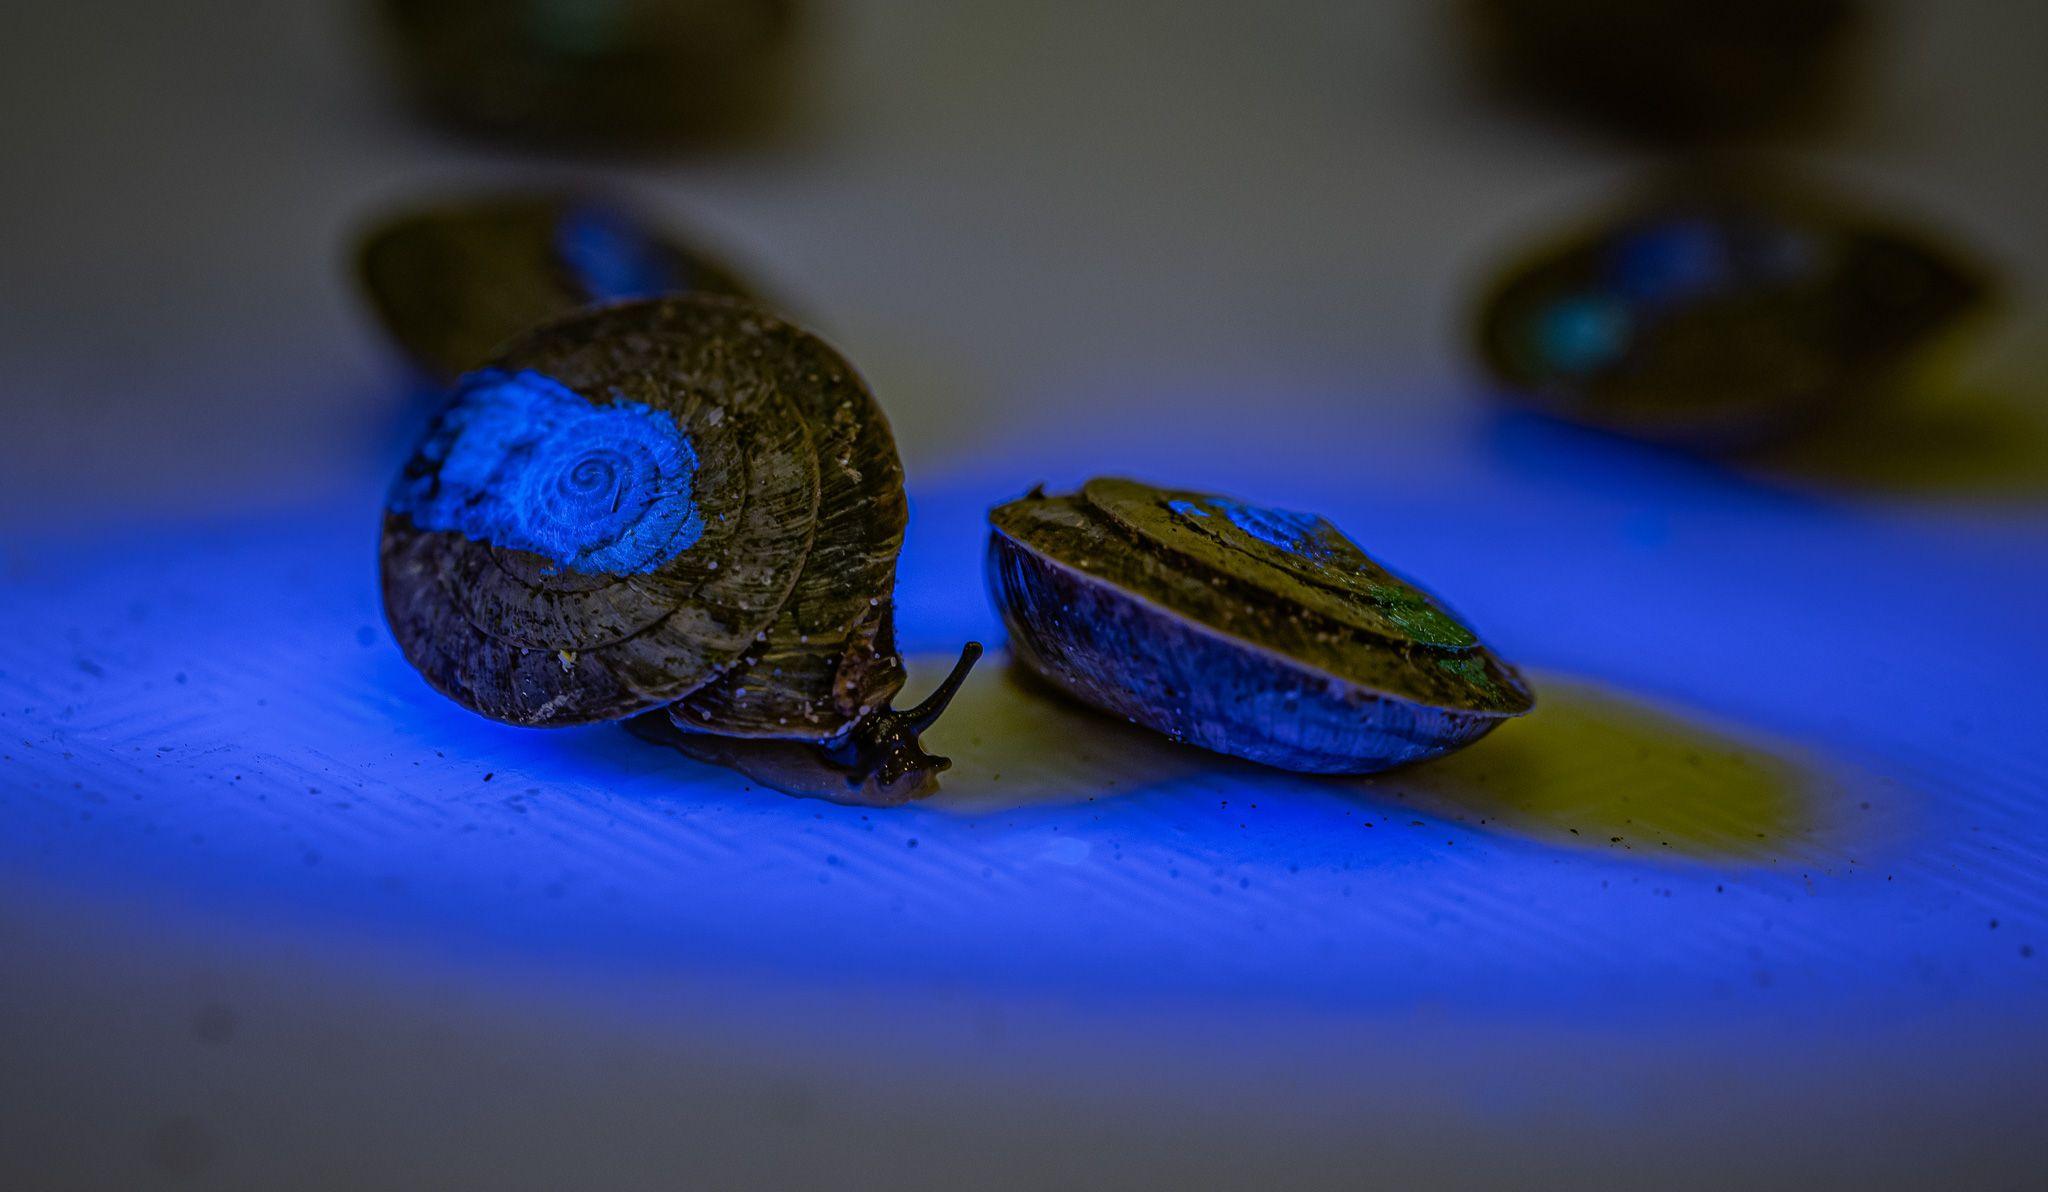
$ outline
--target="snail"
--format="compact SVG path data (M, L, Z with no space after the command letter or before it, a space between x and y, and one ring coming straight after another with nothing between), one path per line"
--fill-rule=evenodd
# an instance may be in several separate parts
M1555 242L1504 273L1479 303L1479 356L1511 399L1553 416L1652 442L1710 450L1741 449L1785 437L1895 388L1916 353L1985 304L1993 287L1984 271L1926 235L1782 185L1678 179L1664 183L1605 219Z
M765 130L786 107L804 14L802 0L550 0L510 4L504 0L377 0L378 17L401 87L420 114L455 131L542 147L654 150L732 142Z
M1029 671L1082 702L1203 748L1290 770L1359 774L1431 758L1467 745L1534 705L1522 679L1437 600L1383 568L1322 517L1249 505L1225 497L1159 488L1127 479L1097 478L1069 496L1048 496L1042 488L992 510L986 564L990 594L1008 629L1014 658Z
M726 264L660 228L624 203L590 194L514 192L447 201L406 211L378 222L361 240L356 263L361 285L386 330L420 370L444 384L484 361L493 350L538 323L591 305L684 292L715 293L759 300L759 295Z
M894 643L892 590L906 514L900 463L885 418L853 368L821 340L766 311L737 299L696 294L592 308L529 331L462 379L389 490L380 551L384 611L404 655L433 687L467 708L510 725L563 726L640 717L634 731L794 793L886 806L929 793L948 761L924 752L919 741L981 651L974 643L932 699L904 713L889 707L906 678Z

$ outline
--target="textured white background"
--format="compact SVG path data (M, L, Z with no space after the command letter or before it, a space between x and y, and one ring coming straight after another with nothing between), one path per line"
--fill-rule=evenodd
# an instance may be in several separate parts
M1834 179L1939 221L2013 272L2015 300L1938 407L1742 473L1641 454L1489 415L1459 357L1460 304L1496 251L1599 196L1643 161L1473 101L1434 4L861 4L824 12L801 124L773 147L657 166L527 161L442 141L391 112L347 4L16 5L0 38L0 618L0 1183L7 1186L472 1187L1237 1184L1907 1185L1961 1170L1963 1186L2018 1186L2040 1168L2048 933L2039 603L2048 578L2038 402L2048 230L2037 7L1986 2L1885 7L1861 114L1805 156ZM381 485L416 409L345 283L347 235L377 204L432 188L606 175L753 264L859 364L891 413L913 483L902 597L906 640L930 652L991 628L977 585L981 509L1029 484L1116 469L1328 512L1373 550L1445 591L1508 654L1535 666L1545 710L1443 766L1362 784L1310 783L1192 756L1030 697L989 665L933 740L961 762L939 800L886 817L786 801L609 732L525 734L478 723L424 691L377 624L370 552Z

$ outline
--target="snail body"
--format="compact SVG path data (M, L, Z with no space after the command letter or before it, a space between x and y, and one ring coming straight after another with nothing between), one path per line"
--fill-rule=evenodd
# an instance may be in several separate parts
M595 308L534 329L462 380L389 491L380 553L385 611L402 650L432 686L464 706L505 723L545 727L654 716L635 730L795 791L869 802L898 802L929 790L946 760L922 754L915 738L944 704L896 714L888 705L905 680L894 642L892 589L905 518L900 464L885 419L852 367L815 337L761 309L733 299L690 295Z
M586 194L514 192L482 195L419 207L380 221L363 237L357 253L357 274L384 329L422 372L444 383L482 364L501 345L538 324L592 305L682 293L706 293L758 299L749 285L726 264L616 200Z
M986 570L991 596L1009 631L1012 654L1023 667L1080 701L1196 746L1286 769L1328 773L1367 773L1436 756L1473 742L1534 703L1521 678L1432 597L1384 569L1320 517L1251 506L1222 497L1103 477L1064 497L1033 493L992 510Z
M1918 351L1987 300L1992 284L1980 270L1926 234L1870 218L1781 185L1733 185L1711 179L1667 184L1600 221L1539 250L1496 282L1479 305L1479 356L1510 399L1556 417L1652 442L1707 449L1739 448L1779 438L1886 393Z

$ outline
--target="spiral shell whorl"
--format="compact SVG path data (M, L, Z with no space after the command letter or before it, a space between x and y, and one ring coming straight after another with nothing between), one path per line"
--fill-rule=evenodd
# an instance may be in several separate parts
M591 574L646 574L696 544L705 529L693 492L700 460L673 416L629 400L598 406L540 372L483 370L465 379L419 456L437 467L429 473L410 468L395 484L388 503L393 512L407 515L423 531L449 530L496 547L533 553L564 569Z

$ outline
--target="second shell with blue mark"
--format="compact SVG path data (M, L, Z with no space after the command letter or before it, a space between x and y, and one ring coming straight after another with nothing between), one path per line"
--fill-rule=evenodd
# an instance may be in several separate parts
M1076 699L1187 743L1286 769L1330 773L1367 773L1433 757L1471 743L1534 705L1530 691L1514 669L1491 653L1462 621L1427 593L1376 563L1325 519L1197 492L1169 490L1125 479L1101 478L1064 497L1038 491L992 510L986 576L1018 663Z
M1988 305L1996 287L1990 272L1930 231L1876 216L1783 179L1672 175L1609 214L1544 246L1499 274L1478 305L1479 357L1509 399L1555 417L1643 440L1707 450L1740 449L1794 434L1883 398L1899 386L1926 349Z

